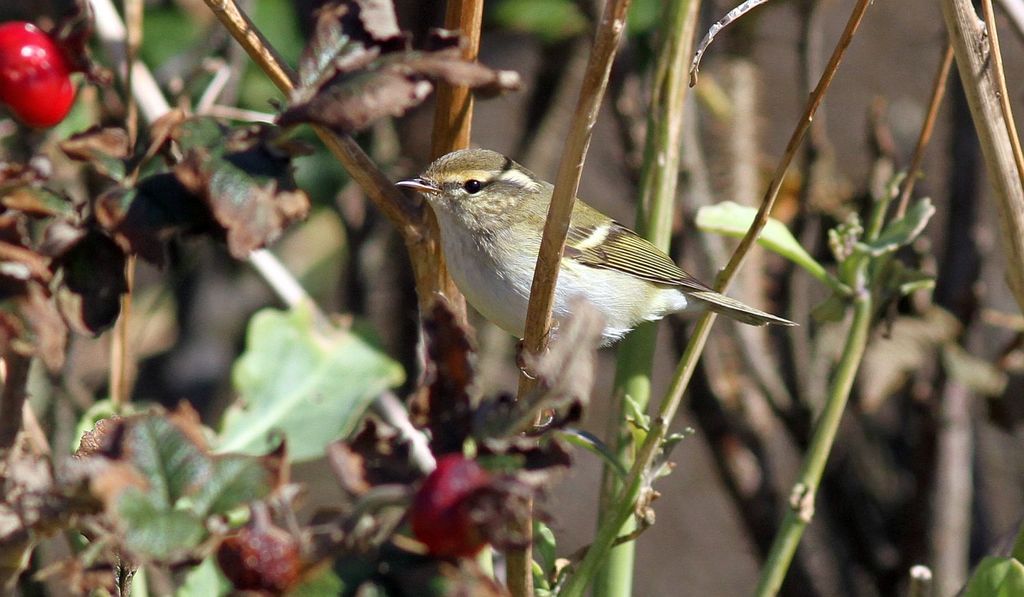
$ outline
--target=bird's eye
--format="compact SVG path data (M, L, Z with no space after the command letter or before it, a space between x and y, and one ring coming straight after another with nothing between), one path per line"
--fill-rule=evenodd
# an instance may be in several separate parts
M468 193L473 194L477 193L483 188L483 184L481 181L474 179L469 179L464 183L463 187Z

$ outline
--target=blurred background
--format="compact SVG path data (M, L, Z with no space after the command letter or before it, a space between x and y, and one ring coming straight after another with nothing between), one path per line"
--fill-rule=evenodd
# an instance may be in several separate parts
M783 590L788 595L892 595L903 589L912 564L931 565L940 595L956 592L972 564L1014 536L1024 507L1024 464L1020 421L1024 411L1024 323L1006 286L997 219L971 119L954 70L915 193L933 198L938 210L925 236L904 259L938 276L936 288L893 306L889 323L876 330L826 474L816 513ZM719 321L677 428L695 431L675 450L676 471L658 484L657 523L638 540L637 595L727 595L748 593L779 522L843 335L844 323L816 323L808 315L828 294L812 277L762 250L756 250L730 295L802 323L798 329L763 331ZM691 223L698 207L726 199L755 206L853 5L847 0L779 0L756 10L720 35L702 64L700 84L689 92L674 256L685 268L707 282L727 260L734 241L698 232ZM910 160L947 38L938 4L928 0L874 3L816 119L798 163L789 173L776 212L814 256L829 262L825 230L870 205L871 195ZM131 346L137 362L132 400L172 406L186 399L212 422L233 398L230 368L242 349L249 315L277 300L259 276L212 242L177 241L163 271L139 263ZM272 248L324 309L368 319L387 352L406 366L409 387L416 381L417 313L409 265L402 241L307 129L298 131L317 150L298 160L297 180L315 201L311 216ZM486 3L481 62L520 72L523 91L475 104L473 144L503 152L543 177L553 180L583 72L599 3L582 0L494 0ZM173 103L195 107L214 76L229 77L225 91L205 112L235 119L272 119L281 95L230 39L201 0L147 0L141 55ZM621 222L632 225L661 1L634 0L628 31L591 147L579 195ZM55 396L36 396L59 445L70 445L79 414L108 392L109 337L75 339ZM574 467L541 505L566 555L587 544L595 528L600 462L579 452ZM417 174L428 162L433 109L430 102L401 118L377 124L358 139L394 181ZM244 0L240 3L286 59L297 62L319 1ZM491 394L515 389L514 339L474 315L481 392ZM1024 29L996 7L1011 102L1020 120L1024 109ZM86 128L101 114L115 123L122 107L118 89L88 88L55 137ZM665 389L686 336L685 320L661 323L654 396ZM443 22L443 1L397 1L401 25L419 37ZM606 349L584 427L604 436L615 349ZM311 506L331 502L333 485L318 484L323 465L302 465L295 476L311 482ZM700 34L734 5L708 0L703 4ZM0 20L20 18L23 8L3 3ZM55 164L73 180L75 165ZM1000 4L1020 10L1024 2L1005 0Z

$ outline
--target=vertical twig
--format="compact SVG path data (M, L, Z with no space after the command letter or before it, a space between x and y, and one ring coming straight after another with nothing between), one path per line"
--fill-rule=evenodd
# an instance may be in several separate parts
M669 252L679 171L680 153L688 78L687 65L692 48L700 0L674 0L665 4L648 118L636 216L636 230L664 252ZM635 447L627 417L627 395L642 410L647 410L651 389L651 373L657 335L656 323L642 325L625 339L619 349L615 383L613 415L609 417L609 442L624 465L630 464ZM615 547L594 585L594 596L627 597L632 593L635 542L631 541ZM601 491L601 513L613 502L621 487L615 471L605 466ZM625 536L635 529L631 519L619 532Z
M2 392L0 392L0 454L14 446L17 437L22 428L23 416L23 410L27 396L26 388L31 361L30 357L21 354L14 350L8 350L3 359L6 370Z
M473 109L473 97L469 88L464 86L454 86L447 83L440 83L436 93L437 107L435 111L431 155L432 160L454 150L467 148L470 144ZM452 30L459 30L463 38L461 52L463 59L476 60L479 53L483 0L448 0L445 18L445 28Z
M545 349L551 324L551 313L562 254L586 154L607 84L615 54L625 29L625 22L630 0L611 0L606 4L597 30L564 150L562 155L544 228L533 278L525 328L524 349L532 354L541 354ZM509 589L519 588L512 594L517 597L532 595L532 576L529 540L527 548L510 552L508 564ZM536 386L533 379L522 374L519 381L518 396L525 396ZM528 536L532 523L527 521L528 528L524 529Z
M1018 304L1024 309L1024 192L1006 122L1000 102L997 76L993 69L985 29L980 23L971 0L941 0L943 14L953 47L960 76L979 138L998 209L1003 248L1008 262L1007 279Z
M925 150L930 140L941 104L943 99L953 58L953 46L947 43L939 69L934 79L928 110L920 132L900 194L895 215L896 219L904 216L915 185L920 173L920 168Z
M998 38L998 32L991 0L982 0L981 4L991 49L992 69L1001 110L1007 135L1009 139L1017 173L1023 189L1024 187L1024 157L1011 109L1009 92L1007 88Z
M972 394L965 386L953 380L947 380L939 408L939 414L935 469L936 473L931 545L935 595L950 595L956 593L967 579L969 559L971 518L971 507L973 499L973 438L970 410Z

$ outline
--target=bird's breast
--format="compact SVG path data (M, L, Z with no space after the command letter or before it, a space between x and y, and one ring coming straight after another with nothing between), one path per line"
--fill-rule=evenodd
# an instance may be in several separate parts
M492 239L482 242L462 227L439 215L444 253L451 276L470 304L491 322L520 338L524 335L526 316L539 242L526 240ZM605 318L604 338L609 342L618 339L642 321L657 319L669 312L685 309L688 302L683 294L674 289L661 288L618 271L594 268L574 262L563 262L556 288L552 319L557 322L569 317L574 301L581 297L593 304Z

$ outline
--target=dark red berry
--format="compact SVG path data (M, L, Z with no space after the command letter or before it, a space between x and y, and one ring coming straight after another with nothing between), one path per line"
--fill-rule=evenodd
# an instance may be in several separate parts
M475 461L469 460L458 454L451 454L438 460L437 467L425 480L415 495L411 511L411 525L414 536L427 547L431 554L443 557L462 557L475 555L486 542L477 523L472 518L473 495L490 481L489 474Z
M222 541L217 551L217 561L223 573L233 584L238 591L263 591L277 594L285 591L294 584L299 577L302 570L299 546L296 539L278 527L257 525L242 528L236 534L229 536Z
M27 125L35 127L50 127L60 122L68 113L74 100L75 90L69 76L70 70L66 61L59 49L50 37L29 22L14 21L0 25L0 102L5 103L16 116Z

